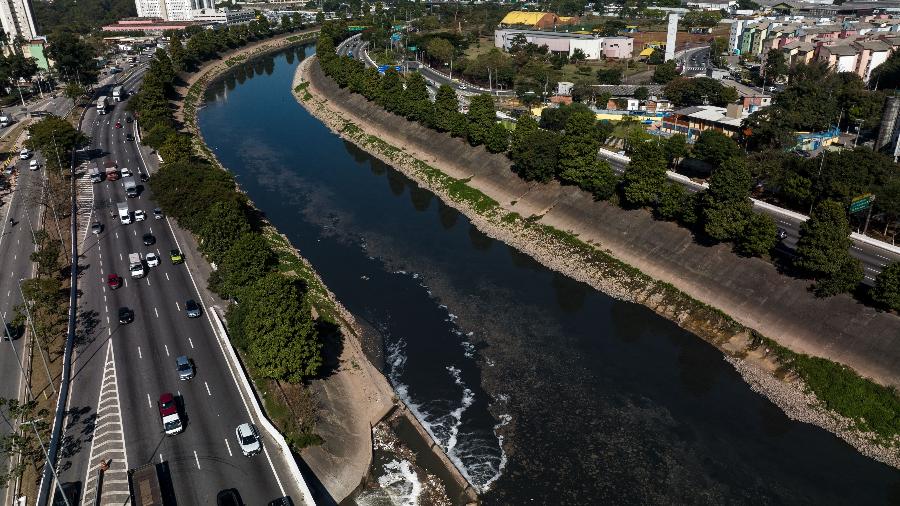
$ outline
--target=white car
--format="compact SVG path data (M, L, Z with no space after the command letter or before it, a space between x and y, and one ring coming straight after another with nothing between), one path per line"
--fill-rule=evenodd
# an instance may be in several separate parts
M155 267L159 265L160 261L159 257L156 253L150 252L145 255L144 259L149 267Z
M36 170L40 169L40 164L37 160L33 159L29 162L29 169L33 171Z
M142 210L137 210L135 211L134 212L134 217L135 221L143 221L146 219L146 215L144 211Z
M19 155L21 160L26 160L30 158L32 154L30 150L28 148L24 148L20 151Z
M236 436L242 452L245 456L251 456L261 452L261 439L255 425L248 423L243 423L236 428Z

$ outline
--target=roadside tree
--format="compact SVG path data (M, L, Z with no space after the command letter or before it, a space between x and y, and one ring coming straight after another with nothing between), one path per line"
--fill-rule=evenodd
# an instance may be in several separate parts
M434 114L433 123L436 128L441 131L450 131L454 117L459 114L459 106L457 96L455 90L450 86L445 84L440 86L437 92L434 104Z
M717 241L728 241L737 239L743 231L752 213L752 206L748 197L752 181L750 173L744 160L737 158L730 158L721 167L714 171L710 179L709 188L703 194L702 201L703 230L708 236Z
M506 129L502 123L495 122L488 132L485 142L485 147L492 153L500 153L506 151L509 146L509 130Z
M656 66L656 67L652 76L652 81L657 84L667 84L679 75L676 69L676 65L675 61L669 61Z
M32 124L29 128L30 138L24 143L29 149L41 151L45 156L47 168L59 172L70 167L72 151L85 143L89 140L83 133L72 126L67 120L54 116L49 116L36 123Z
M768 254L775 245L777 241L777 227L773 219L767 215L751 212L747 218L743 230L735 240L734 250L739 254L745 256L762 256Z
M598 154L599 142L596 135L595 116L591 111L577 110L572 112L566 124L565 131L559 146L559 178L565 183L576 185L582 189L593 194L595 198L600 200L608 198L614 193L617 180L607 162L600 160Z
M224 254L239 237L251 230L245 212L240 204L231 200L212 203L207 212L206 218L198 232L200 237L200 248L213 262L220 262Z
M875 285L871 291L872 299L879 304L894 311L900 311L900 262L892 262L884 267L875 280Z
M523 136L510 150L510 157L513 162L513 168L524 180L531 181L547 182L554 178L558 164L559 135L551 131L536 129Z
M818 296L830 296L849 291L855 288L862 279L862 269L859 261L851 256L849 252L851 241L849 237L851 232L843 205L835 201L825 200L817 205L807 221L801 225L799 238L796 249L797 257L793 263L815 282L813 289Z
M718 168L728 159L741 155L741 151L738 145L730 138L724 134L715 130L704 130L700 135L694 145L692 151L692 155L698 159L708 163L714 168Z
M632 207L653 206L657 205L660 199L660 195L666 184L666 159L663 151L656 143L648 142L641 142L632 147L630 163L626 166L623 176L623 196L626 203Z
M241 235L228 249L224 254L218 268L214 273L216 284L211 278L210 283L219 294L231 298L238 296L242 290L248 287L271 271L276 263L276 257L269 244L267 239L257 233L248 232Z
M492 127L496 122L496 114L493 100L490 95L485 94L481 94L472 98L470 102L469 110L466 116L468 123L468 138L469 142L473 147L482 144L487 140L488 134Z

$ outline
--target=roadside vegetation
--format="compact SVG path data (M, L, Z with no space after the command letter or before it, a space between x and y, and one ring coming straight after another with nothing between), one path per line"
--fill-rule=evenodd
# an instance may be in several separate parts
M142 142L156 150L162 160L160 170L152 176L151 185L162 209L196 237L202 254L215 268L209 280L209 288L230 302L226 316L229 336L261 391L268 412L295 450L321 441L314 433L314 402L303 386L305 381L321 373L323 365L323 340L336 327L320 313L314 318L317 293L311 286L314 278L305 277L296 271L282 269L281 244L272 237L271 229L237 186L233 177L217 165L213 159L194 149L202 143L191 133L183 131L174 118L172 101L178 99L175 90L180 72L193 72L207 61L218 58L220 54L295 28L289 17L284 27L278 28L256 22L221 30L203 30L173 37L169 51L158 50L152 60L140 91L131 99L130 104L143 132Z
M693 147L692 154L713 168L708 190L693 195L665 177L665 170L676 167L690 152L683 135L648 142L639 128L626 144L632 160L621 179L612 177L608 167L595 156L601 141L611 133L611 126L596 122L592 113L580 104L546 110L539 120L524 114L509 136L508 153L519 176L532 181L560 180L564 184L575 184L600 199L609 199L629 208L649 208L658 219L676 221L692 230L704 242L731 242L737 255L768 256L776 242L776 225L769 217L752 212L750 197L754 184L753 163L735 141L717 132L705 132ZM730 335L747 332L755 336L754 347L764 344L776 352L784 373L795 373L825 407L851 420L856 430L873 434L880 445L896 446L900 432L900 395L895 388L882 386L835 362L795 353L735 322L728 316L687 296L673 287L655 281L572 235L543 225L535 225L513 213L498 217L498 205L478 209L472 200L450 196L455 200L466 202L478 214L510 226L538 227L548 240L564 243L591 265L627 276L634 292L663 292L663 298L676 315L687 311L701 320L708 318L715 328ZM455 91L441 86L433 103L422 95L417 74L404 77L389 69L383 76L352 59L334 53L335 45L349 34L338 24L325 24L316 50L323 69L337 84L362 95L394 113L468 141L473 147L483 143L490 152L503 151L489 146L491 128L484 120L490 96L473 97L468 114L458 112ZM795 268L814 280L813 291L823 296L848 291L858 285L859 263L849 255L849 227L844 204L823 198L803 228ZM348 122L341 131L391 159L406 156L379 139L361 134L357 126ZM891 266L878 278L882 300L899 302L900 267ZM430 183L447 176L417 160L418 169ZM701 323L700 332L709 331Z

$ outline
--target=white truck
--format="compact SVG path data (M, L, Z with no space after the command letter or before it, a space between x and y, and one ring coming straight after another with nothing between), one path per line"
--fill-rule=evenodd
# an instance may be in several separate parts
M122 182L127 198L133 198L138 196L138 191L137 184L133 176L123 178L123 184Z
M139 253L129 253L129 271L132 278L141 278L145 275L145 271L143 262Z
M96 105L97 114L102 115L107 114L108 104L109 106L108 97L106 96L102 96L97 99Z
M117 205L118 213L121 223L125 225L132 223L132 219L128 204L127 202L118 202Z
M91 183L98 183L102 182L103 178L103 174L98 167L95 166L90 168L88 172Z
M125 99L125 91L123 86L120 85L113 88L112 93L112 97L114 102L120 102Z

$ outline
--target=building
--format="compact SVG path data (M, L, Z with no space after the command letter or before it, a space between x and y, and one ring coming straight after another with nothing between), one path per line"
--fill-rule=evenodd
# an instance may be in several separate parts
M631 57L633 53L633 39L625 36L604 37L588 34L583 34L513 29L499 29L494 32L495 46L509 51L518 40L523 39L527 42L540 46L546 46L550 52L563 53L571 56L576 49L580 49L589 60L597 60L601 58L622 59Z
M13 41L20 37L26 41L34 40L38 37L35 26L31 6L29 0L0 0L0 22L9 42ZM9 50L8 46L4 51Z
M727 108L712 106L695 106L683 108L675 111L662 120L661 131L668 134L680 133L686 136L689 141L694 141L704 130L716 130L730 137L739 133L743 119L750 115L743 110L742 104L728 104Z
M195 21L167 21L157 18L125 18L114 24L102 27L102 30L110 32L126 32L141 31L147 33L161 33L167 30L182 30L190 26L197 25Z
M193 11L203 9L215 9L215 0L136 0L136 5L138 17L147 18L158 18L164 21L189 21L193 20Z
M240 10L212 9L205 8L192 11L192 17L195 22L207 24L217 24L232 25L248 23L256 19L255 11L249 10Z
M728 48L730 53L735 54L739 53L740 49L740 37L746 22L747 21L739 19L732 22L729 33L729 44Z
M559 25L564 24L556 13L544 12L511 11L500 21L499 25L504 27L523 26L529 27L533 29L542 29L553 28Z
M892 48L889 44L881 40L872 40L855 41L851 45L859 51L859 56L855 72L868 84L873 70L887 60L891 53Z
M819 48L817 60L824 62L836 72L855 72L857 67L858 54L857 49L847 44L840 44L831 46L824 45Z

